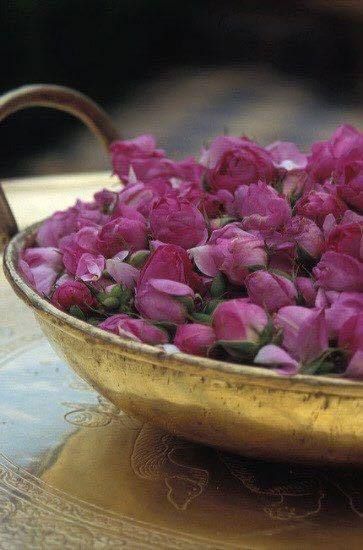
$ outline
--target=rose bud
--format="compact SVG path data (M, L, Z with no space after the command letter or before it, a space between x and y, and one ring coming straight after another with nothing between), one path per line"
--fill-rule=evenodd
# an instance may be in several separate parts
M311 362L319 356L324 351L328 348L328 340L327 327L323 309L318 310L310 309L298 306L288 306L280 309L276 315L275 320L275 325L283 331L283 337L282 346L298 361L304 364Z
M59 251L52 247L36 247L34 248L29 248L22 251L19 261L19 269L29 284L35 288L37 292L48 297L57 278L63 267L62 264L62 257Z
M150 255L150 250L140 250L136 252L135 252L130 256L129 260L129 264L138 269L139 269L144 266L147 260Z
M95 255L88 253L84 253L80 258L77 267L76 273L76 277L81 279L84 281L98 281L102 276L103 272L105 268L105 258L100 255Z
M309 307L314 307L317 294L317 291L315 287L312 279L308 277L297 277L295 280L295 285L298 291L299 296L303 299L305 305Z
M363 351L363 311L360 312L352 316L344 323L339 332L338 339L338 343L339 347L347 351L350 357L352 356L359 350Z
M345 164L338 172L337 180L338 184L338 196L342 199L352 208L362 213L363 209L363 151L360 159Z
M96 247L96 242L98 231L97 227L84 227L76 232L62 238L59 243L59 247L63 255L63 263L69 274L75 275L77 270L78 263L81 257L85 253L98 254Z
M326 244L326 250L327 250L350 255L362 261L363 259L363 222L358 222L352 223L341 224L335 227L330 232Z
M131 140L120 140L112 143L110 149L114 171L121 179L127 179L131 166L134 173L139 180L143 180L144 176L158 164L165 155L163 150L156 149L155 139L150 135L143 135Z
M247 356L253 355L257 352L263 331L267 328L268 323L268 319L267 315L263 309L257 305L251 303L246 299L233 299L222 303L214 310L212 325L215 331L217 341L221 345L234 357Z
M285 306L295 304L297 296L297 291L293 283L288 278L262 270L258 270L247 277L245 283L249 297L252 301L265 309L269 312L274 312Z
M287 375L292 375L297 373L299 369L298 362L294 359L284 350L280 347L273 344L268 344L260 349L254 359L254 363L268 367L274 367L274 370L280 374Z
M124 254L120 253L112 258L106 260L106 269L109 276L113 278L116 282L130 289L134 288L138 280L140 272L135 267L124 261Z
M339 221L347 208L346 204L339 198L335 192L317 191L312 189L308 194L303 196L296 204L296 213L302 216L312 219L321 227L325 219L328 214L333 214L335 218Z
M349 318L362 311L363 311L363 294L359 292L341 292L334 298L330 307L325 310L325 311L330 337L335 338L344 324Z
M324 242L323 233L313 220L299 216L294 216L286 226L285 231L286 237L293 239L301 250L312 258L319 258L323 250Z
M271 182L274 178L276 174L276 170L273 164L270 154L264 149L247 138L242 138L226 136L218 136L211 144L210 148L202 153L201 164L208 168L207 175L208 181L214 190L222 189L226 189L233 192L241 185L248 185L259 180L266 182Z
M150 319L157 321L165 321L178 324L185 322L189 312L194 309L194 292L189 286L172 280L164 279L149 279L146 283L137 287L135 304L140 314Z
M363 263L349 255L332 252L325 252L317 265L312 271L318 285L328 290L345 291L352 291L363 292Z
M52 304L64 311L69 311L72 306L77 306L81 311L85 312L89 311L91 307L95 306L96 303L94 298L87 286L82 281L66 281L57 287L51 298Z
M114 256L121 251L128 250L132 251L144 249L147 247L147 230L145 222L138 219L132 219L125 217L120 217L112 220L104 225L99 232L97 240L97 248L105 257L109 258Z
M213 328L207 325L195 323L190 324L186 324L178 326L174 340L174 343L182 352L202 356L206 356L210 347L214 344L216 337Z
M350 378L362 379L363 377L363 349L358 349L355 353L351 359L345 372L344 375Z
M162 329L155 326L143 319L136 319L122 314L120 315L113 315L98 325L99 327L119 335L123 338L129 339L153 345L166 344L169 340L167 332Z
M188 201L172 197L165 197L156 202L151 211L150 218L150 224L153 237L161 242L175 244L187 249L204 244L208 238L208 234L204 217L197 207Z
M284 169L288 171L305 168L307 164L307 158L305 154L301 153L296 145L291 142L277 141L270 144L265 148L269 153L276 167Z

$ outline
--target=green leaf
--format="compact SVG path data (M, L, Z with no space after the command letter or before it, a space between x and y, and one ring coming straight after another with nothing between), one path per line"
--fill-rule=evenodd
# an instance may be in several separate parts
M226 281L224 276L221 272L214 277L210 290L211 294L213 298L219 298L225 293L226 289Z
M85 320L86 318L84 312L76 305L72 305L69 309L69 313L73 316L81 320Z
M224 349L231 355L244 361L248 362L252 362L258 351L260 347L258 344L247 341L230 341L220 340L215 344L220 346Z
M211 316L204 313L198 312L194 312L189 315L189 317L190 319L198 323L209 325L211 324Z

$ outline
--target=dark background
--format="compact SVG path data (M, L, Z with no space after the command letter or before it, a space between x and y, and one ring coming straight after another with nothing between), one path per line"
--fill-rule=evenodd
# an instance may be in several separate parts
M363 1L254 2L185 0L181 2L161 0L1 0L0 43L1 58L0 91L4 92L26 83L48 82L71 86L89 95L109 110L126 135L133 132L153 130L166 148L170 144L171 152L176 155L190 153L204 137L223 130L225 120L239 117L238 102L244 114L241 130L249 135L249 127L256 138L275 138L280 130L283 138L294 138L303 145L317 132L319 137L346 118L359 126L362 120L362 46ZM105 167L105 160L81 150L91 146L76 122L66 115L42 109L21 112L0 124L1 177L57 171L80 171ZM271 112L269 131L254 125L260 105ZM292 102L290 112L300 112L297 120L282 119L280 109L283 102ZM134 122L145 107L144 122ZM159 110L164 100L162 118ZM208 96L214 85L216 92Z

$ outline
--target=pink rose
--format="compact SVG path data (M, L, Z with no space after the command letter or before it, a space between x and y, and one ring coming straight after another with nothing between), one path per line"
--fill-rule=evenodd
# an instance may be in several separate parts
M298 306L288 306L280 309L275 318L275 325L283 330L283 340L282 345L295 359L303 364L307 364L321 355L328 347L328 339L327 328L323 309L317 310L310 309Z
M289 238L295 241L298 246L306 253L313 258L319 258L322 252L324 244L324 238L321 230L313 220L299 216L294 216L286 226L285 231L286 238Z
M241 185L247 185L255 183L259 180L269 183L276 177L276 171L269 153L264 149L255 143L246 138L241 138L226 136L220 136L215 139L208 150L204 152L201 159L201 163L209 169L207 173L209 182L214 190L225 189L233 192Z
M110 317L98 325L99 327L119 335L124 338L146 343L152 345L166 344L169 340L167 333L163 330L142 319L135 319L123 314L117 314Z
M348 255L330 251L324 253L316 267L312 270L318 285L328 290L362 292L363 290L363 264L358 260Z
M257 184L253 183L248 186L245 185L238 187L235 193L235 201L234 205L237 215L244 219L242 223L244 229L258 229L262 230L269 229L277 229L286 223L291 218L291 209L285 198L279 197L278 193L270 186L260 181Z
M140 272L137 268L124 261L126 257L125 254L127 255L127 250L118 254L112 258L106 260L106 269L108 273L117 283L121 284L125 287L130 289L134 288L138 280Z
M336 175L338 186L338 195L351 207L363 213L363 151L360 159L346 164L341 168L338 168Z
M269 312L273 312L278 310L284 306L291 305L296 303L297 293L295 286L288 278L262 270L258 270L247 277L245 283L249 297L252 301L265 309Z
M341 292L334 298L330 307L326 309L325 313L330 336L335 338L346 321L347 321L353 316L363 311L363 294L358 292Z
M314 307L317 294L317 291L315 287L312 279L308 277L297 277L295 280L295 285L298 291L299 295L303 300L305 305L309 307Z
M58 286L52 296L51 301L56 307L64 311L69 311L71 306L78 306L83 312L87 312L90 307L94 306L96 302L89 289L83 282L77 281L67 281Z
M110 149L114 171L121 179L127 179L131 168L138 179L142 180L145 175L156 166L165 156L164 150L156 149L155 139L150 135L143 135L131 140L117 141L111 144Z
M246 299L235 299L226 301L218 305L213 314L213 327L218 341L226 341L243 342L258 343L260 335L268 323L268 319L267 315L263 309L257 305L251 303Z
M326 250L327 250L350 255L358 259L363 260L363 221L353 223L341 224L332 229L329 234L326 244Z
M30 285L34 287L36 291L49 297L52 288L58 276L63 269L62 258L60 251L52 247L36 247L34 248L28 248L22 251L19 261L19 268L22 274Z
M186 249L204 244L208 238L208 234L205 220L202 214L194 205L187 201L169 197L158 200L155 204L151 211L150 220L151 231L154 238L165 243L169 243L178 245Z
M194 296L193 288L200 287L200 279L192 270L192 265L184 249L174 245L160 245L151 255L141 271L135 294L135 306L144 317L159 321L168 321L178 324L185 322L188 313L186 304L192 305Z
M100 255L95 256L95 255L88 253L84 253L80 258L78 263L76 272L76 276L84 281L98 281L102 276L103 272L105 268L105 258Z
M286 197L295 199L299 196L304 192L310 191L310 183L308 177L308 175L305 170L295 169L296 170L291 170L284 175L282 179L282 194Z
M296 213L302 216L312 219L320 226L322 226L327 215L331 214L339 221L347 208L346 204L339 198L335 192L331 192L312 190L301 198L296 204Z
M97 249L107 258L114 256L119 252L125 250L134 251L147 248L147 230L145 222L138 219L131 219L128 217L119 217L110 221L103 226L99 232L97 239Z
M299 365L297 361L290 356L287 352L280 347L273 344L268 344L260 349L254 359L254 363L260 365L268 367L274 367L274 370L280 374L287 375L293 375L297 373L299 369Z
M298 169L302 169L306 167L307 163L307 156L301 153L295 144L290 142L276 141L267 146L266 149L270 154L275 166L279 168L283 168L288 171Z
M117 202L118 198L118 193L114 192L107 189L102 189L102 190L94 194L94 199L95 203L103 212L107 213L113 209Z
M363 309L360 312L350 317L343 325L340 329L338 337L338 343L339 347L348 351L350 357L354 355L358 351L363 351Z
M96 242L98 231L97 227L84 227L76 233L73 233L62 238L59 243L59 247L63 255L63 262L65 267L70 274L75 275L80 258L85 253L97 254Z
M190 324L186 324L178 326L174 340L174 343L182 352L202 356L206 356L210 347L214 344L216 336L212 327L206 325L195 323Z
M363 350L361 349L362 350L357 350L356 352L351 359L346 370L344 374L348 377L351 378L356 378L358 379L363 378Z

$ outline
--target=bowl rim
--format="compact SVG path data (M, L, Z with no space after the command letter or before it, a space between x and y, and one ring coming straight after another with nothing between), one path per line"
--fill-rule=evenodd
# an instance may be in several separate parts
M96 340L98 344L111 344L124 354L135 357L135 353L141 355L143 360L163 367L185 372L186 368L190 369L190 374L208 375L223 379L233 377L234 382L240 380L241 384L260 385L283 389L287 391L301 391L313 393L344 395L348 397L363 397L363 381L356 380L340 377L333 377L298 374L291 377L280 375L271 369L258 366L251 366L187 354L181 352L173 353L168 352L160 347L125 339L76 318L58 309L34 290L23 278L18 270L17 265L19 251L27 244L34 240L35 232L42 221L33 224L18 233L10 240L5 249L3 257L4 272L9 282L18 296L43 317L50 319L53 324L55 319L60 330L71 331L76 337L78 333Z

